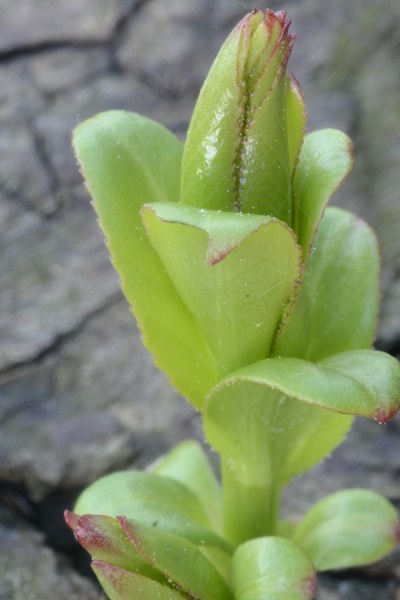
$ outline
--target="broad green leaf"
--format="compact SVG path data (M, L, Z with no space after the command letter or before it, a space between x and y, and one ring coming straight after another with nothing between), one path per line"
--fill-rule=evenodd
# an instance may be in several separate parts
M145 202L171 201L176 203L179 199L180 171L182 144L162 126L136 114L119 111L110 111L96 116L78 126L73 135L74 149L93 200L113 263L120 276L122 289L133 309L144 337L144 343L155 356L157 365L167 372L173 384L184 394L199 403L215 380L212 366L208 352L191 316L171 283L144 232L139 212Z
M96 561L92 563L92 568L105 592L110 600L133 600L137 599L144 600L178 600L187 599L187 596L180 594L177 590L142 576L100 561Z
M311 600L315 597L316 583L316 575L312 563L299 546L287 539L276 537L265 537L246 542L238 547L233 558L233 583L235 600Z
M380 495L372 491L357 489L349 489L332 494L316 503L306 515L297 527L293 537L294 541L300 545L308 555L318 571L353 567L374 562L382 558L393 549L400 540L400 525L397 512L393 505Z
M303 259L306 263L312 249L317 228L329 200L347 176L353 165L352 142L344 133L333 129L324 129L305 136L298 163L294 180L295 203L294 208L294 229L303 250Z
M74 510L78 515L99 514L115 517L122 515L140 522L175 533L195 543L208 545L217 547L229 553L231 549L230 545L210 529L210 524L207 516L198 498L186 486L179 482L169 478L150 473L133 471L115 473L104 477L94 483L85 490L78 500Z
M352 417L335 413L288 397L273 386L254 381L249 378L239 377L213 390L205 407L203 418L205 433L209 442L222 456L224 494L225 502L224 513L226 537L235 544L250 538L277 533L275 521L279 518L278 510L282 488L293 477L311 468L333 451L348 431L352 422Z
M274 341L273 352L274 356L295 357L316 361L341 352L371 347L375 332L379 301L379 251L376 238L372 230L361 220L346 211L336 208L328 208L319 227L313 252L310 257L299 293L294 306L285 317Z
M204 510L208 517L215 531L222 532L222 497L221 488L216 478L206 455L200 444L193 440L186 440L176 446L165 456L160 459L154 466L152 470L156 474L165 476L180 482L193 492L200 501Z
M200 210L193 207L173 204L155 204L143 208L143 218L149 236L178 292L193 316L210 348L218 369L219 378L243 366L266 357L284 306L288 302L299 274L299 251L291 231L283 222L257 215Z
M245 16L225 42L212 67L202 89L190 124L183 157L182 178L182 198L184 203L203 208L228 211L240 211L274 216L290 224L292 219L291 172L286 114L286 91L287 85L286 66L294 38L287 33L289 24L282 13L266 12L256 11Z
M167 584L167 578L151 566L143 559L123 530L119 521L114 518L102 515L86 515L79 517L67 511L66 517L67 523L74 532L77 540L83 548L85 548L95 561L101 561L122 569L140 574L151 579L157 580L161 583Z
M184 539L171 533L161 530L155 527L147 526L138 523L121 517L120 521L127 535L146 561L156 569L163 573L171 582L173 586L182 592L185 597L200 600L232 600L232 596L226 582L215 567L202 553L199 547Z
M243 489L243 497L236 491L237 498L225 511L225 533L230 540L241 540L258 535L265 535L275 530L276 510L274 503L279 501L280 488L293 477L312 467L336 447L350 427L352 414L359 414L385 422L397 412L400 402L400 366L393 357L377 351L362 350L343 353L324 359L317 364L294 358L274 358L261 361L230 375L210 393L203 413L204 428L208 440L223 457L224 487L230 486L225 495L229 504L230 490ZM259 508L259 514L246 513L246 496ZM234 518L239 507L240 520Z

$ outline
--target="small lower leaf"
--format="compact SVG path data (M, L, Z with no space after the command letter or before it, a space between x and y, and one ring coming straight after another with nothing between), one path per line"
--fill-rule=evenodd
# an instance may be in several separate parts
M306 515L294 532L293 538L304 550L310 557L318 571L353 567L377 561L383 557L393 549L400 540L400 525L397 512L391 503L381 496L373 491L357 489L352 489L337 492L328 496L315 504Z
M86 515L79 517L67 511L65 515L67 523L74 532L78 541L81 545L91 556L96 561L104 562L124 570L133 572L158 581L161 583L167 583L166 577L149 565L142 557L123 530L119 521L111 517L100 515Z
M291 541L280 537L264 537L246 542L238 547L233 558L233 580L235 600L311 600L315 597L316 581L315 573L312 563L299 546Z
M74 510L78 514L100 514L116 517L120 515L134 519L138 522L151 525L172 532L197 544L203 544L218 548L231 554L231 546L213 531L207 516L200 502L191 490L178 481L151 473L132 471L115 473L102 478L87 488L79 498Z
M107 594L110 600L133 600L137 599L144 600L181 600L186 598L176 590L161 584L155 581L139 575L100 561L96 561L92 563L92 568L104 590Z
M163 457L156 463L152 469L153 473L171 478L182 483L194 493L201 503L214 529L218 532L222 532L222 497L221 488L212 470L211 466L205 453L200 444L193 440L186 440L173 448L167 455Z
M123 529L146 562L162 573L188 598L199 600L233 600L226 582L211 561L204 556L199 547L178 536L151 526L146 526L124 518L120 518Z

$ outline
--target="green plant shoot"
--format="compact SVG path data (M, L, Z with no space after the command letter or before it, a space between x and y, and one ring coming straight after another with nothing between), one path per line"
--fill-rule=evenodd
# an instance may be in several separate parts
M360 219L346 210L326 206L353 166L352 143L346 135L331 128L305 135L306 111L298 82L286 68L294 41L285 12L253 10L237 25L221 49L202 88L184 145L162 126L138 114L116 111L100 114L76 127L73 138L74 148L125 295L138 321L145 345L175 388L202 414L206 440L220 454L222 485L217 480L200 445L188 440L171 451L148 473L132 471L106 476L85 490L67 521L81 544L93 556L93 568L110 600L146 599L251 600L306 600L315 597L315 572L372 563L391 551L399 539L399 521L394 507L377 493L355 489L337 492L316 503L298 524L289 526L280 519L281 492L291 479L313 467L339 445L357 414L384 423L396 414L400 405L400 366L393 357L372 349L379 303L379 254L374 232Z

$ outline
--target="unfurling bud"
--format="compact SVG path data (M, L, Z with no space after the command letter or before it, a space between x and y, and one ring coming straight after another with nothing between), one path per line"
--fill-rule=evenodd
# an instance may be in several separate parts
M182 174L182 202L203 208L270 215L292 225L292 178L304 133L305 114L301 93L295 79L285 72L295 36L288 33L290 23L284 11L278 12L254 10L245 17L232 32L219 53L204 84L191 121L184 152Z

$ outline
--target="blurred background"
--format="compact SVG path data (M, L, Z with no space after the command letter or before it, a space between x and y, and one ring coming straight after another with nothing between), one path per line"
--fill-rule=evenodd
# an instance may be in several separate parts
M80 490L99 476L116 469L145 465L185 436L202 437L198 418L184 401L176 395L141 346L135 323L121 294L70 147L71 130L78 122L102 110L125 108L158 120L184 139L197 94L218 49L236 22L253 6L253 1L205 0L0 0L0 525L0 600L97 600L104 597L88 575L87 562L64 525L61 511L71 507ZM349 133L355 143L355 170L333 202L356 212L375 228L382 248L382 307L376 345L396 355L400 350L400 9L399 0L331 0L288 0L284 3L259 1L258 8L286 9L297 37L290 66L302 86L309 115L308 130L335 126ZM400 507L400 417L383 426L360 419L342 447L308 476L293 483L286 499L286 513L299 517L313 501L338 488L359 486L377 489ZM323 577L318 599L400 600L400 555L396 554L376 567Z

